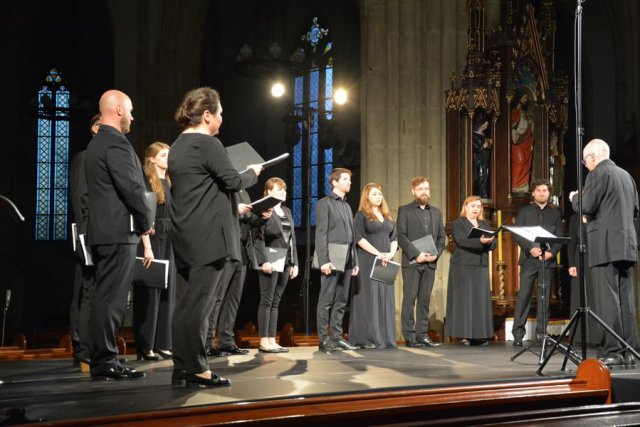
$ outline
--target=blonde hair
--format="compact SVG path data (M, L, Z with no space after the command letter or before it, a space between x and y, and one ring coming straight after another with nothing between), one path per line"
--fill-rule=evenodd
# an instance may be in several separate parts
M156 193L157 197L157 204L164 204L166 200L164 188L155 168L155 166L151 161L151 159L156 157L159 152L164 149L170 149L169 145L162 142L154 142L146 148L144 156L144 171L151 186L152 191ZM171 181L167 170L165 178L170 187L171 185Z
M272 190L277 184L281 189L287 190L287 186L285 182L281 178L277 177L273 177L268 179L265 183L263 195L266 196L268 195L268 191Z
M369 200L368 196L371 190L375 188L381 191L381 193L383 189L381 184L375 183L366 184L361 193L360 203L358 210L364 213L366 217L374 221L378 221L378 219L374 213L373 208ZM393 222L393 219L387 205L386 201L383 195L381 204L379 209L383 217Z
M466 207L469 203L477 201L481 201L481 199L479 196L471 195L466 198L463 203L462 209L460 213L460 217L465 217L467 216L467 212ZM477 219L482 220L484 220L483 214L483 210L482 201L481 203L481 209Z

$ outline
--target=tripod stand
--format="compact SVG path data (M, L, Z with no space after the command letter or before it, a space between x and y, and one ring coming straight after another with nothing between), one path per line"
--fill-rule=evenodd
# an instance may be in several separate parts
M531 349L540 345L539 364L543 362L547 345L552 345L556 348L560 348L563 353L573 361L579 363L579 357L573 352L571 348L566 348L552 338L547 335L547 326L548 320L546 315L548 303L546 300L547 296L547 285L545 279L545 256L549 243L566 243L570 238L553 236L540 227L521 227L505 226L504 228L529 240L540 244L541 254L541 279L538 285L541 291L540 293L541 297L538 302L541 306L541 319L537 319L542 323L543 333L541 338L536 337L536 341L527 346L510 358L511 362L527 351L537 354Z

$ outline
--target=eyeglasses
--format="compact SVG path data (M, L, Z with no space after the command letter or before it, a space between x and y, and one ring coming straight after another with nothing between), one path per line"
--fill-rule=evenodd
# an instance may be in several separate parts
M594 156L594 154L592 153L588 153L590 154L585 155L581 162L582 162L583 165L586 165L587 158L590 156Z

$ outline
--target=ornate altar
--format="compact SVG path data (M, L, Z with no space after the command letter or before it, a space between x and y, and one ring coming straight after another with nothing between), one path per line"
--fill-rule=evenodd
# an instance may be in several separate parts
M556 20L553 0L504 0L501 5L500 27L487 34L485 29L483 0L467 0L468 29L468 48L466 66L460 76L452 76L450 89L445 94L448 175L447 224L456 219L465 198L473 194L482 197L485 217L495 226L514 223L518 209L530 202L529 183L536 179L547 178L554 184L552 203L561 204L564 159L562 142L567 129L568 99L568 78L557 66L555 51ZM518 247L508 233L500 233L497 249L492 254L491 282L495 316L505 317L512 314L518 290ZM559 304L558 285L552 291L551 306Z

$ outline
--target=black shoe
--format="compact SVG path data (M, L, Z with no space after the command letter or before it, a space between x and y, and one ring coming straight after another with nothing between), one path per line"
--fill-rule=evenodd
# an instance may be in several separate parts
M337 350L336 346L331 340L327 339L324 339L326 340L320 342L319 345L319 351L333 351Z
M523 338L521 337L514 337L513 344L513 346L518 347L523 346Z
M157 354L149 355L144 352L138 351L137 354L137 360L152 361L159 361L164 359L161 356Z
M488 346L488 340L484 339L472 339L468 340L470 346Z
M249 350L246 349L242 349L234 345L235 346L219 348L217 350L228 355L244 355L249 353Z
M636 364L636 360L633 354L628 352L624 355L624 362L625 368L630 369L635 369Z
M600 361L605 364L609 368L622 366L625 365L625 361L623 357L620 355L615 354L615 355L607 357L603 357L599 358Z
M424 347L424 344L414 339L410 339L405 342L405 346L415 348L420 347Z
M359 348L350 344L350 343L343 339L340 339L334 342L335 346L341 348L345 350L355 350Z
M207 356L212 357L223 357L228 355L226 353L215 348L209 347L208 348L207 346L206 351Z
M276 348L266 348L260 345L258 351L261 353L278 353L282 352L278 349Z
M127 380L146 377L146 373L130 368L117 367L113 367L105 371L95 374L91 375L93 379L112 380Z
M154 354L155 353L161 357L161 358L166 360L168 359L172 359L173 357L173 355L171 351L159 350L154 350Z
M442 345L442 344L438 342L434 342L427 336L423 338L416 339L417 342L423 344L424 346L431 347L438 347Z
M212 377L209 379L200 377L194 374L190 374L178 371L174 371L172 378L172 385L186 386L209 387L214 387L227 386L231 385L231 380L221 377L214 373L212 373Z

